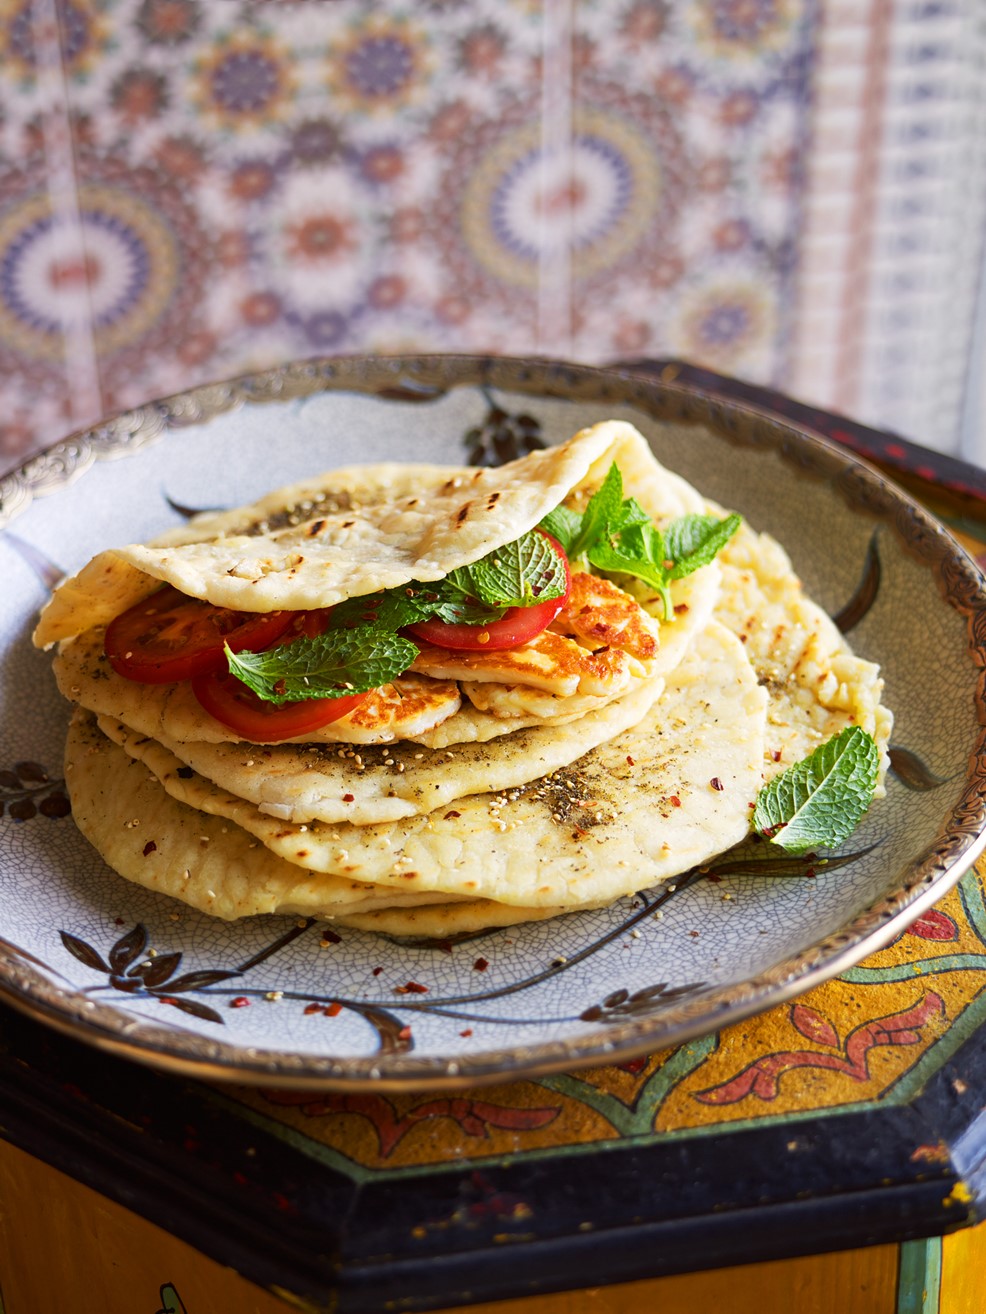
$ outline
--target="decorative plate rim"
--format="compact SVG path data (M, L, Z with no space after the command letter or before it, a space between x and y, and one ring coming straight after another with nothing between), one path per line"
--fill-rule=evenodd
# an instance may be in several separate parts
M766 409L629 369L588 366L543 357L418 355L317 357L198 386L118 414L63 439L0 479L0 534L38 498L66 487L96 462L135 452L173 431L246 405L284 401L328 391L368 392L395 400L428 401L455 387L478 386L568 400L614 401L658 418L702 423L732 445L773 449L807 473L828 477L844 500L889 523L893 533L932 570L944 601L965 618L969 647L978 670L975 700L980 726L962 796L944 819L934 842L899 873L901 886L873 902L834 932L748 978L671 1004L657 1016L618 1024L579 1037L494 1048L461 1056L393 1054L343 1058L244 1046L138 1020L117 1008L60 988L31 966L30 955L0 938L0 998L38 1020L98 1048L176 1074L212 1080L309 1089L455 1089L628 1059L692 1039L783 1003L842 972L885 945L943 896L986 850L986 592L982 574L966 552L931 514L858 456Z

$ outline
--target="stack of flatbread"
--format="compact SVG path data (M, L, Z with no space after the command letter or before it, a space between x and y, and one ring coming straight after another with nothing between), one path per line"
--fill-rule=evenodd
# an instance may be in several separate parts
M716 560L672 584L673 617L641 582L574 569L570 597L546 632L512 650L452 652L424 642L410 670L372 693L350 714L295 742L245 743L201 707L185 683L142 685L115 673L103 652L106 623L165 583L214 605L248 611L311 610L414 582L433 582L520 537L560 505L583 510L615 461L625 489L660 526L690 513L718 512L681 478L662 468L633 426L612 420L582 432L569 442L492 470L391 463L341 469L236 511L202 515L154 543L104 551L54 592L34 635L38 646L58 646L54 669L60 689L76 706L66 749L66 775L76 824L122 876L226 920L259 913L301 914L392 934L443 937L600 906L672 878L738 843L748 831L752 805L763 782L851 723L870 731L884 755L891 725L877 668L853 655L829 619L805 596L781 547L743 525Z

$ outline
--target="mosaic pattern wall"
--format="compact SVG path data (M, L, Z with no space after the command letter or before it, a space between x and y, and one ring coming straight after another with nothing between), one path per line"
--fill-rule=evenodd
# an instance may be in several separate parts
M890 4L883 0L392 0L371 4L357 0L0 0L0 468L103 414L209 379L315 354L412 349L534 352L595 362L638 356L679 356L898 428L921 441L957 448L982 231L982 94L972 73L985 41L963 0ZM937 160L951 141L946 187L911 165L929 138L886 136L904 59L892 41L911 24L924 44L911 83L939 87ZM950 393L943 403L901 415L898 375L913 378L922 321L947 308ZM879 168L901 171L912 171L898 191L928 219L922 290L908 289L909 254L883 216ZM952 217L961 174L962 224L942 227L939 211ZM923 357L922 387L937 373ZM884 283L859 277L878 266ZM904 277L884 285L903 259Z

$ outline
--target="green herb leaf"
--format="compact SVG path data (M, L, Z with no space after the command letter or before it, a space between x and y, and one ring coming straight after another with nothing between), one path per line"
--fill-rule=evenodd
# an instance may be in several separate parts
M792 853L803 853L815 847L833 847L853 832L869 805L878 779L879 753L875 740L859 726L851 726L815 749L811 755L776 777L760 791L752 820L753 829L768 836L772 842Z
M665 530L665 544L667 556L673 563L670 572L671 579L681 579L713 561L741 524L741 517L734 513L721 520L713 516L692 514L673 521Z
M501 607L523 607L562 596L565 592L566 578L565 565L560 555L542 533L532 531L498 549L466 568L474 597L490 606Z
M333 629L313 638L301 638L259 653L244 651L233 653L227 644L225 649L230 671L263 699L279 705L314 698L337 697L377 688L399 675L409 667L418 653L417 645L403 637L368 626L360 629Z
M575 556L583 555L591 545L606 537L609 532L619 526L623 497L622 475L617 465L612 463L603 482L590 499L582 515L581 525L571 544L571 554Z
M572 510L561 505L545 516L539 524L539 528L552 535L569 555L574 555L571 550L572 545L580 531L582 524L582 513Z
M615 462L581 514L560 506L541 521L540 527L553 534L573 558L580 557L600 571L640 578L660 594L665 619L670 622L674 615L669 584L690 574L712 561L742 521L735 513L721 520L713 516L688 515L670 523L662 534L643 507L632 497L624 499L621 473Z
M333 607L330 624L333 631L368 627L379 632L393 633L408 625L424 619L433 614L437 594L426 585L414 584L345 600Z

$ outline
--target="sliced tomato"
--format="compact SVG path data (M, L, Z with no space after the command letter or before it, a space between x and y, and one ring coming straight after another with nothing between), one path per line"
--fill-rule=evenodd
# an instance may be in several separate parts
M282 643L288 643L300 638L312 639L318 637L327 627L333 608L327 607L313 610L290 613L290 622L286 631L282 637Z
M115 618L106 629L104 650L114 671L126 678L145 683L169 683L226 668L225 643L234 651L247 650L262 651L281 638L291 624L295 613L282 611L268 613L246 612L223 608L186 595L168 584Z
M259 743L277 742L304 734L341 718L353 710L367 696L366 692L333 698L311 699L279 705L259 698L248 686L227 671L193 677L191 688L200 705L217 720L248 740Z
M509 608L500 619L485 625L473 625L443 621L434 617L408 626L408 633L436 646L456 650L503 650L516 647L534 638L548 627L561 611L570 593L571 575L566 554L555 538L541 530L542 535L549 540L564 562L566 580L564 593L558 597L526 607Z

